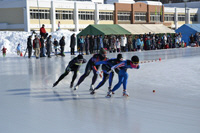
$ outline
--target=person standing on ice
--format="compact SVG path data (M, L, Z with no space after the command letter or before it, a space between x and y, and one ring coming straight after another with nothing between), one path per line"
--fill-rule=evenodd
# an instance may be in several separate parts
M113 79L114 75L114 71L111 70L111 68L122 61L123 61L123 57L122 54L118 54L117 57L118 58L109 59L105 61L100 61L94 64L98 65L103 64L102 67L103 73L103 77L102 81L98 84L90 94L94 94L97 92L94 92L100 88L100 87L104 85L107 80L109 79L109 84L108 91L112 90L111 89ZM118 73L119 71L118 67L116 70L115 68L115 72Z
M52 41L51 40L52 36L50 34L49 37L48 36L46 43L47 41L46 45L47 53L48 58L51 58L52 45Z
M85 60L82 55L78 55L78 56L72 59L69 63L65 70L65 71L53 85L54 88L64 77L68 75L71 70L72 72L73 70L74 74L72 78L72 80L70 84L70 88L74 87L73 86L73 84L77 76L77 74L79 70L81 65L87 62L86 58Z
M39 59L40 53L41 44L40 39L39 40L37 35L35 35L35 39L33 41L33 47L35 51L35 52L36 59Z
M71 36L70 45L71 51L71 55L75 55L74 51L76 43L76 37L74 36L76 36L74 32Z
M105 49L101 48L100 51L100 53L98 54L93 55L88 62L85 69L85 73L80 77L78 83L75 85L74 90L77 90L79 86L90 73L93 69L93 73L94 75L92 79L92 83L90 87L91 92L94 88L94 85L96 81L98 74L100 74L99 70L98 72L99 65L95 65L96 62L100 61L107 60L106 54L107 54Z
M64 52L65 44L65 36L62 36L62 37L59 42L60 47L61 51L60 55L64 57L65 56Z
M33 45L32 44L32 36L29 36L28 39L27 44L28 54L28 58L31 58Z
M20 55L21 51L21 45L19 43L16 50L17 50L17 55Z
M4 45L2 49L2 51L1 49L3 56L4 58L6 55L7 47L6 49Z
M118 82L114 87L113 89L108 92L107 97L111 97L112 93L113 95L115 91L120 88L120 87L123 82L123 96L129 96L128 92L127 91L127 87L126 89L127 85L128 77L127 69L129 68L133 69L132 68L138 69L140 68L139 64L139 60L138 56L132 56L131 60L127 60L123 61L120 63L112 67L111 70L113 70L120 67L120 72L119 70L118 77L119 81Z

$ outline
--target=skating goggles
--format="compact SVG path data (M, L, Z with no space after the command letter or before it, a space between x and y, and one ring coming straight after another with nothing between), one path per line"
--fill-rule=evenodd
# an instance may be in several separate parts
M139 64L139 62L131 62L134 64Z
M78 59L78 62L83 62L83 59Z

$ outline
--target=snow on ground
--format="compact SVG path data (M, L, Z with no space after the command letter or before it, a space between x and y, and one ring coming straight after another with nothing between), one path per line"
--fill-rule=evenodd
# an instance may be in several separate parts
M32 33L33 32L29 32L11 31L0 31L0 49L2 49L4 45L6 47L8 51L7 52L7 56L15 56L17 55L16 52L17 45L20 43L21 45L22 53L24 53L26 49L27 45L27 39ZM65 36L65 41L66 43L65 48L65 52L69 52L70 48L70 36L74 33L68 30L60 30L58 31L49 33L51 36L52 34L52 43L55 37L58 41L60 40L62 36ZM34 37L31 38L34 39Z

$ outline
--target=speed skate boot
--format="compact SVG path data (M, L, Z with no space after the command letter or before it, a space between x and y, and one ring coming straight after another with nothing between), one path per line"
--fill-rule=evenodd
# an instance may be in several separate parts
M53 85L54 88L58 83L57 80Z
M70 88L74 87L73 86L73 83L71 81Z
M94 85L91 85L89 91L93 91L94 89Z
M108 87L108 91L111 91L111 87Z
M126 90L124 91L123 92L123 96L127 96L128 98L129 94Z
M74 91L78 89L79 86L77 84L74 88Z
M112 95L112 91L110 91L108 92L106 97L110 98Z
M90 94L93 95L96 93L95 90L96 89L92 90Z

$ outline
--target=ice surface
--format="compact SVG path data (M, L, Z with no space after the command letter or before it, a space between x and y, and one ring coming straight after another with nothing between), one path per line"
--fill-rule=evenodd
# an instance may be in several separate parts
M0 133L93 133L174 133L200 133L200 81L200 48L181 48L179 49L173 49L127 53L123 53L124 58L129 58L133 55L138 55L141 61L148 60L153 62L142 64L139 70L128 70L129 78L127 87L130 97L126 98L122 97L122 86L112 98L105 98L107 91L108 83L99 89L95 96L90 95L88 90L91 83L92 73L87 77L76 92L72 92L69 87L72 76L72 72L60 82L56 87L52 89L52 85L64 71L69 61L74 57L67 54L64 58L52 56L52 58L43 58L36 60L34 57L30 59L22 57L0 57ZM75 82L75 84L83 72L85 68L85 64L80 68L80 73ZM117 75L114 76L113 86L117 83L118 79ZM116 57L117 54L108 54L108 58ZM85 59L89 59L92 55L85 55ZM101 81L99 77L95 85ZM163 60L158 61L159 57ZM155 89L155 93L151 92Z

